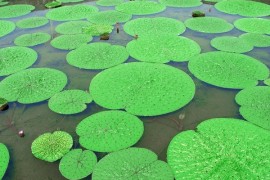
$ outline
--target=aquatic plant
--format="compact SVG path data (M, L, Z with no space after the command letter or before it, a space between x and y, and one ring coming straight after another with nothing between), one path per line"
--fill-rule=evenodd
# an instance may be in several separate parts
M45 4L45 7L49 9L60 7L62 4L62 2L57 0L53 1L52 1Z
M16 26L14 25L16 24L11 21L0 20L0 28L1 26L0 31L0 38L10 33L15 30Z
M35 7L31 5L21 4L17 4L15 5L7 5L9 6L0 7L0 18L12 18L22 16L28 14L33 10L35 9Z
M92 24L92 25L85 27L82 28L82 32L85 34L87 34L93 36L99 36L105 33L110 34L112 31L114 27L110 25L106 24Z
M198 11L193 11L192 13L192 17L205 17L205 13L202 11L200 11L196 10Z
M0 111L1 111L5 110L8 106L8 101L5 99L0 97Z
M95 2L97 3L96 4L100 6L115 6L125 2L124 0L99 0Z
M62 23L55 28L55 31L60 34L82 34L83 32L83 28L87 27L93 24L87 21L69 21L67 22Z
M270 78L265 80L264 79L264 84L270 86Z
M39 33L25 34L24 34L15 38L14 43L15 45L20 46L27 46L29 47L34 46L45 43L51 39L51 35L47 34L49 33L37 32Z
M246 33L241 35L238 37L244 40L248 43L252 45L252 46L259 47L269 47L270 45L270 36L265 35L261 34L250 33Z
M240 18L242 19L238 19L234 22L234 26L238 29L245 32L261 34L270 34L270 21L269 19L257 18Z
M72 3L79 2L83 2L85 0L61 0L62 3Z
M202 4L201 0L159 0L160 3L166 5L164 6L177 7L194 7L201 6Z
M3 6L9 4L9 2L5 1L0 1L0 6Z
M2 179L7 169L9 162L10 157L9 152L6 146L2 143L0 143L0 179Z
M43 17L32 17L24 19L23 19L17 22L16 21L16 26L20 28L26 29L27 28L33 28L40 27L45 25L50 21L47 18Z

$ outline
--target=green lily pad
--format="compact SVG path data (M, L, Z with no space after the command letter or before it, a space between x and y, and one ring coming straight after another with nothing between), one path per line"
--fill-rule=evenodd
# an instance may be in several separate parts
M3 6L9 4L9 2L2 1L1 3L0 1L0 6Z
M67 83L67 79L66 75L62 72L58 70L46 68L32 68L30 69L24 70L9 76L0 82L0 96L8 100L9 102L18 101L19 103L26 104L34 103L43 101L51 97L56 93L61 91Z
M264 79L264 84L270 86L270 78L265 80Z
M36 51L32 49L26 47L22 47L15 46L11 47L8 47L0 49L0 76L4 76L9 75L27 68L34 64L38 57L38 55Z
M266 65L255 59L246 55L233 53L223 52L215 51L217 52L210 52L201 54L197 56L191 58L189 62L188 67L190 71L194 76L203 81L212 85L225 88L240 89L246 88L251 86L255 86L258 84L258 80L262 80L266 79L269 75L269 70Z
M66 58L68 63L73 66L84 69L105 69L120 64L124 62L128 59L129 55L125 48L125 47L117 45L112 45L108 43L93 43L86 45L78 48L68 53Z
M253 87L247 88L241 91L236 95L235 99L237 103L241 106L240 109L240 113L244 118L250 122L255 124L266 129L270 130L270 115L269 117L270 111L270 87L266 86L255 86L257 87Z
M160 3L166 5L164 6L177 7L196 7L202 5L202 4L201 0L159 0Z
M51 9L52 8L56 8L61 6L62 4L62 2L55 0L57 1L52 1L45 4L45 7Z
M144 180L173 180L174 178L171 168L164 161L160 161L155 153L147 149L141 148L131 148L115 152L109 154L99 161L94 169L92 176L92 180L106 179L129 180L141 179Z
M147 62L151 62L166 63L170 61L174 61L179 62L188 61L191 57L200 53L201 49L199 45L194 41L185 37L172 35L160 35L156 36L152 35L153 36L149 36L136 39L132 41L127 44L127 49L130 54L130 56L138 60Z
M0 110L1 112L4 108L5 110L6 105L7 107L8 101L5 99L0 97Z
M182 22L175 19L163 17L157 17L155 18L140 18L127 22L124 26L124 31L128 34L132 36L136 35L140 36L141 35L158 35L158 36L162 34L169 35L167 34L178 35L183 34L186 29L185 25Z
M138 15L142 15L153 14L161 12L165 10L166 8L166 6L162 4L156 3L158 2L148 1L129 1L116 6L115 9L118 11L123 12L129 14Z
M80 137L79 141L81 145L87 149L99 152L111 152L116 151L127 148L137 143L143 134L144 129L143 122L137 117L126 112L122 111L112 110L114 111L105 111L97 113L86 118L81 121L76 128L76 132Z
M217 37L211 40L211 46L212 46L217 49L221 51L231 52L238 53L243 53L251 51L253 49L253 45L252 45L249 43L248 43L243 39L237 37L231 36L220 36L222 37Z
M66 132L62 131L56 131L52 133L45 133L36 138L32 143L31 148L32 153L36 158L49 162L53 162L57 160L62 158L65 154L69 152L73 144L73 140L71 136L71 135Z
M9 152L6 146L2 143L0 143L0 179L2 179L7 169L9 162L10 157Z
M83 2L85 0L61 0L62 3L72 3L79 2Z
M59 25L55 28L55 31L60 34L79 34L83 33L83 28L87 27L93 24L87 21L69 21L64 23L63 23Z
M46 15L47 18L52 20L59 21L65 21L78 20L87 18L90 14L97 12L98 12L98 8L90 5L80 4L72 6L65 6L55 9L48 11L48 13Z
M1 26L0 31L0 38L14 31L16 27L15 25L16 24L10 21L0 20L0 28Z
M195 91L195 86L193 80L184 72L176 68L167 65L141 62L135 62L133 63L127 63L116 66L103 71L93 78L90 84L90 91L94 101L103 107L110 109L123 109L132 114L142 116L151 116L164 114L175 111L189 103L193 98Z
M14 44L18 46L27 46L29 47L34 46L45 43L51 39L51 35L47 33L39 32L38 33L26 34L24 34L20 36L16 37L15 41L14 39Z
M75 49L81 46L82 45L86 44L91 41L93 40L92 36L84 34L76 34L72 35L61 35L55 38L51 41L51 45L55 48L65 50L70 50Z
M244 40L253 46L258 47L269 47L270 45L270 36L265 35L261 34L249 33L245 33L240 36L240 38Z
M125 2L124 0L99 0L95 2L97 3L96 4L100 6L115 6Z
M109 33L107 34L111 33L114 27L110 25L106 24L93 24L87 27L84 27L82 30L83 33L86 34L93 36L99 36L105 33Z
M92 99L90 94L84 91L80 90L67 90L56 94L50 98L49 102L48 103L49 108L53 111L60 114L75 114L84 111L87 107L86 103L87 104L92 102Z
M43 17L33 17L29 18L23 19L17 22L16 23L17 27L22 28L33 28L40 27L45 25L50 21L47 18Z
M97 162L97 158L95 154L92 151L79 149L74 149L67 153L61 160L59 166L60 173L66 178L75 180L76 179L81 179L86 177L92 173L93 171L93 169Z
M261 34L270 34L270 21L269 19L257 18L243 18L236 20L234 23L235 27L240 30L245 32Z
M1 7L0 8L0 18L12 18L22 16L28 14L33 10L35 9L35 7L31 5L21 4L15 4L17 5L12 5Z
M196 31L204 33L222 33L230 31L234 28L234 26L223 19L215 17L198 17L194 18L187 19L184 24L190 29Z
M269 175L270 161L266 160L270 155L270 134L269 132L252 124L239 119L225 118L216 118L205 121L198 125L195 131L191 130L182 132L173 138L169 145L167 153L167 160L174 173L176 180L185 179L266 179Z

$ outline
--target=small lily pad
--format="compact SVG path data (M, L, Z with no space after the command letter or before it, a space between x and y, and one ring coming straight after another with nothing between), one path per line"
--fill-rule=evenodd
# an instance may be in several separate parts
M43 17L33 17L29 18L23 19L17 22L16 23L17 27L25 29L31 28L35 28L40 27L45 25L50 21L47 18Z
M107 34L111 33L113 29L113 26L106 24L93 24L87 27L84 27L82 30L83 33L86 34L93 36L99 36L106 33Z
M196 7L202 5L202 4L201 0L159 0L160 3L166 5L164 6L177 7Z
M35 7L31 5L21 4L15 4L17 5L12 5L1 7L0 8L0 18L12 18L22 16L28 14L33 10L35 9Z
M18 46L26 46L30 47L45 43L51 39L51 35L47 33L37 32L39 33L25 34L24 34L20 36L16 37L15 41L14 39L14 44Z
M264 79L264 84L270 86L270 78L265 80Z
M57 1L52 1L45 4L45 7L50 9L60 7L62 4L62 2L55 0Z
M95 2L97 3L96 4L100 6L115 6L125 2L124 0L99 0Z
M72 3L79 2L83 2L85 0L61 0L62 3Z
M0 20L0 28L1 26L0 31L0 38L14 31L16 27L15 25L16 24L10 21Z
M270 36L265 35L261 34L249 33L245 33L240 36L240 38L244 40L253 46L258 47L269 47L270 45Z
M83 28L87 27L93 24L87 21L69 21L64 23L63 23L59 25L55 28L55 31L60 34L82 34L83 32Z
M261 34L270 34L270 21L269 19L257 18L243 18L236 20L234 23L235 27L240 30L245 32Z
M0 143L0 179L2 179L7 169L9 162L10 157L9 152L6 146L2 143Z
M1 111L5 110L8 105L8 101L5 99L0 97L0 111Z

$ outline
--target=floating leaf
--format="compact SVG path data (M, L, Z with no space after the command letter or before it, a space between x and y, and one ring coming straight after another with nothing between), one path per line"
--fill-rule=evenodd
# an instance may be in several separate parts
M150 180L173 180L174 177L170 168L166 162L160 161L155 153L147 149L141 148L130 148L127 149L111 153L106 156L98 162L94 170L92 177L93 180L106 179L129 180L141 179Z
M109 33L108 34L112 32L113 28L113 26L106 24L93 24L87 27L84 27L82 30L84 34L87 34L93 36L99 36L105 33Z
M0 6L3 6L8 4L9 2L2 1L1 3L0 1Z
M29 18L23 19L17 22L16 21L16 25L20 28L34 28L46 25L49 21L47 18L43 17L31 17Z
M56 131L52 133L45 133L36 138L32 143L31 148L32 154L37 158L45 161L52 162L62 158L65 154L69 152L73 144L73 140L71 136L67 132L61 131Z
M235 27L240 30L245 32L261 34L270 34L270 21L269 19L257 18L243 18L236 20L234 23Z
M12 5L1 7L0 8L0 18L12 18L22 16L28 14L33 10L35 9L35 7L31 5L21 4L15 4L17 5Z
M264 84L270 86L270 78L265 80L264 79Z
M34 68L30 69L24 70L9 76L0 82L0 97L6 98L9 102L18 101L19 103L26 104L40 102L49 98L56 93L61 91L65 86L67 82L67 78L65 74L58 70L46 68Z
M0 143L0 179L2 179L7 169L9 162L10 157L9 152L7 148L4 144Z
M10 21L0 20L0 28L1 26L0 31L0 38L10 33L15 30L16 27L14 23Z
M269 173L270 161L266 160L270 155L270 134L269 132L250 123L238 119L226 118L216 118L205 121L198 125L196 131L191 130L182 132L173 138L169 145L167 153L167 159L168 163L173 170L176 180L185 179L264 179L269 177Z
M72 3L79 2L83 2L85 0L61 0L62 3Z
M201 0L159 0L160 3L166 5L164 6L177 7L194 7L202 5L202 4Z
M55 0L57 1L52 1L45 4L45 7L51 9L52 8L56 8L61 6L62 4L62 2Z
M245 33L240 36L240 38L244 40L253 46L258 47L269 47L270 45L270 36L265 35L261 34L249 33Z
M15 41L14 39L14 44L18 46L30 46L28 47L34 46L45 43L51 39L51 36L47 33L37 32L39 33L25 34L24 34L20 36L16 37Z
M14 47L9 47L0 49L0 76L4 76L9 75L27 68L34 64L38 57L38 56L37 52L32 49L24 47L12 46Z
M217 52L210 52L201 54L197 56L191 58L189 62L188 67L192 74L199 79L205 82L219 87L237 89L241 89L246 88L252 86L257 86L258 80L262 80L266 79L269 75L269 70L266 65L255 59L246 55L224 52L215 51Z
M60 34L79 34L83 33L83 28L87 27L93 24L87 21L69 21L64 23L63 23L59 25L55 28L55 31Z
M100 6L115 6L125 2L124 0L99 0L95 2L97 3L96 4Z
M176 110L184 106L190 102L194 96L195 88L194 82L192 80L185 72L170 66L162 64L158 64L141 62L135 62L133 63L127 63L116 66L103 71L93 78L90 84L90 91L94 101L103 107L110 109L124 109L131 114L143 116L151 116L165 114Z
M8 105L8 101L5 99L0 97L0 111L6 110L5 109Z
M81 179L86 177L92 173L93 171L93 169L97 162L97 158L95 154L91 151L87 150L82 151L82 149L74 149L67 153L61 160L59 165L59 169L61 173L65 178L74 180L77 179Z
M135 116L123 111L118 111L114 110L112 111L105 111L97 113L86 118L79 123L76 129L76 132L80 137L79 141L82 146L90 150L101 152L109 152L116 151L127 148L137 143L143 134L144 128L143 124L141 120Z

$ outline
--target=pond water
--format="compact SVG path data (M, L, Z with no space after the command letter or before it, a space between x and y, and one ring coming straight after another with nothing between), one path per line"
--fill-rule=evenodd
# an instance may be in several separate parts
M60 115L53 112L48 108L48 101L28 105L24 105L17 103L10 103L10 108L6 111L0 113L0 142L4 143L8 147L11 157L8 169L3 180L14 179L26 180L35 179L46 180L55 179L59 180L64 179L59 172L58 168L59 162L49 163L36 159L31 152L31 144L36 137L46 132L51 132L57 130L62 130L70 133L75 141L74 147L80 147L78 143L78 137L75 131L76 126L81 120L90 115L105 110L105 109L93 103L89 104L85 111L76 115ZM158 154L159 159L166 161L166 155L167 147L172 138L181 131L193 129L201 122L210 118L223 117L242 118L239 112L239 106L235 103L234 96L240 91L211 86L197 79L188 71L187 62L178 63L174 62L169 64L184 71L191 76L196 85L196 91L194 99L184 107L174 112L160 116L150 117L140 117L144 124L145 130L143 136L134 147L143 147L151 150ZM92 78L101 71L85 70L79 69L68 64L65 59L66 55L69 51L55 49L48 43L32 47L38 52L39 58L32 67L49 67L61 70L67 74L68 78L68 83L65 89L75 89L88 90ZM157 17L161 16L174 18L183 21L191 17L192 11L197 10L205 11L206 16L214 16L223 18L232 23L241 16L225 14L217 11L211 4L203 4L202 6L191 8L168 8L163 12L156 14L144 16L133 16L133 19L140 17ZM196 32L188 29L181 35L190 38L196 41L202 47L202 53L216 50L210 46L210 40L217 36L227 35L238 36L244 33L236 29L226 33L218 34L207 34ZM62 22L51 21L51 24L37 28L31 29L21 29L17 28L14 32L0 39L0 48L13 46L13 40L19 35L41 31L51 34L55 37L58 35L53 29ZM110 36L108 43L125 46L130 41L134 39L123 31L121 23L119 33L114 29ZM44 16L48 10L44 10L43 5L45 1L20 1L10 2L13 3L26 3L33 4L38 8L33 12L22 17L7 19L15 22L28 17L40 16ZM270 47L266 48L255 48L251 51L245 54L258 59L270 68ZM18 130L24 130L25 134L24 139L18 136ZM105 7L97 6L102 11L113 9L113 7ZM101 41L99 37L95 37L92 42L97 42ZM104 157L105 153L98 153L98 158ZM95 5L95 2L83 2L90 5ZM127 62L137 61L130 57ZM1 81L5 77L0 77Z

